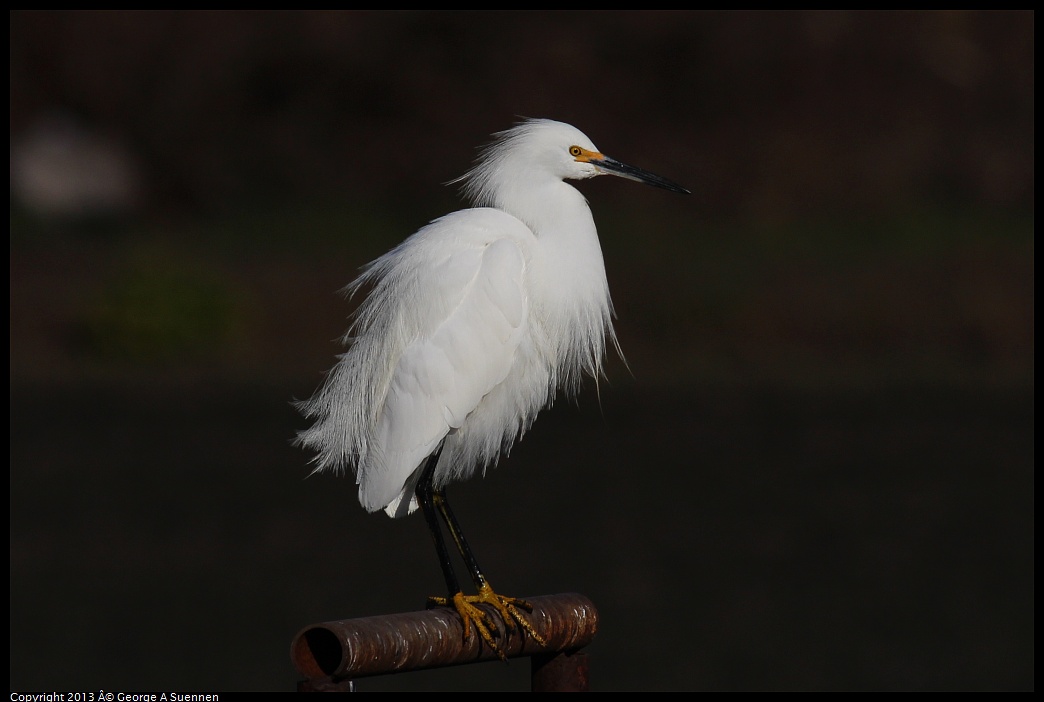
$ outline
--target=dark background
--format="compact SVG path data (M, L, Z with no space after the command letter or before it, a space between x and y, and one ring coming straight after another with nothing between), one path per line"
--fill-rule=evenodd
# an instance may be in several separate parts
M598 222L628 367L611 358L607 380L555 405L495 471L451 490L459 517L495 587L515 596L581 591L599 607L601 630L590 648L593 689L1018 690L1033 689L1034 14L1023 12L854 13L27 12L11 12L11 690L24 691L294 690L289 641L301 627L321 621L419 609L442 583L423 521L363 514L350 479L308 475L308 456L289 445L302 422L288 401L309 396L332 361L353 304L336 295L362 265L461 202L445 183L467 170L477 147L524 115L575 123L606 153L687 185L689 198L610 178L580 183ZM365 680L362 689L527 689L528 665L521 661Z

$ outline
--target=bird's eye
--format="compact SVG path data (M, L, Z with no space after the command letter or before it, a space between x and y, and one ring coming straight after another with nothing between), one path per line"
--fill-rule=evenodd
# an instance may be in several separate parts
M578 157L582 155L583 151L580 146L574 146L569 147L569 153L574 157Z

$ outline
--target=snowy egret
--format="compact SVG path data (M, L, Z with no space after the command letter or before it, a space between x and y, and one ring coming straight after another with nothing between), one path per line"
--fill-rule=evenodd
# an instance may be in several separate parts
M315 472L353 467L363 508L401 518L421 507L432 532L449 596L428 598L433 605L452 605L462 618L465 640L473 628L503 659L505 653L495 640L496 627L478 603L490 604L511 630L518 626L538 642L544 642L519 610L532 610L526 601L496 594L481 571L446 500L445 487L495 463L527 429L560 388L575 392L583 375L600 376L606 340L616 343L611 317L613 313L597 231L585 198L563 179L584 179L608 173L684 194L689 191L672 182L605 156L579 129L557 121L532 118L498 134L458 183L475 206L437 219L370 264L346 291L373 286L343 340L348 347L313 397L297 406L315 424L298 434L298 444L315 451ZM478 594L464 595L456 578L439 522L440 515L471 575Z

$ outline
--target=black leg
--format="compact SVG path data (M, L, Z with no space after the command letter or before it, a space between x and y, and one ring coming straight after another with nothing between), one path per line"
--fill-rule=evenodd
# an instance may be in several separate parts
M435 506L444 499L440 492L436 492L433 487L434 470L441 454L441 445L428 459L415 491L429 528L432 535L449 594L451 598L461 591L443 536Z
M487 583L467 542L446 497L444 490L435 490L433 496L434 503L441 515L467 567L477 589L482 590Z

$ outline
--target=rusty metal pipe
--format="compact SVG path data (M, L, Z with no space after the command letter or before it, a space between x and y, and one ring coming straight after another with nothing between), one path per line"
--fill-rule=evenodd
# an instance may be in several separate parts
M295 636L291 648L291 658L298 671L308 678L355 678L472 663L496 659L497 655L474 632L465 642L461 621L455 610L443 606L428 610L322 623L306 627ZM516 628L507 630L497 614L490 609L507 657L544 656L576 651L590 643L597 631L598 615L593 603L581 594L569 593L528 598L534 612L526 615L536 631L547 641L547 647L541 646Z

